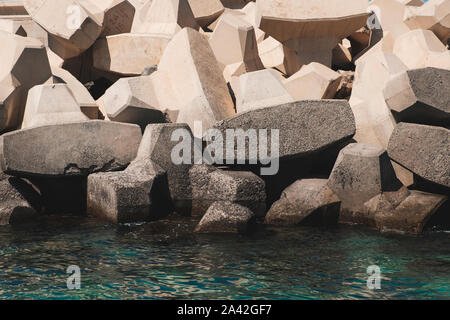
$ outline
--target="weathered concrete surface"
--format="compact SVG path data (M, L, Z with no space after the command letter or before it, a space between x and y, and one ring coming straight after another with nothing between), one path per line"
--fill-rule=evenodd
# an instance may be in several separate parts
M201 27L205 28L220 16L225 10L223 4L218 0L188 0L189 4L191 8L196 21Z
M229 119L217 123L215 127L221 131L224 138L224 145L226 145L226 129L242 129L243 132L235 132L238 137L244 137L248 129L268 129L267 136L270 137L272 128L279 130L279 159L307 156L349 140L353 137L355 130L354 118L348 102L344 100L305 100L282 105L268 107L241 113ZM267 155L274 155L270 141L267 147L268 151ZM248 159L248 151L247 156L239 159L244 160ZM249 150L248 141L245 149ZM252 149L256 148L257 144L252 145ZM269 156L262 159L272 159ZM236 149L238 144L234 144Z
M62 124L90 120L87 116L81 112L80 106L69 88L66 84L49 84L45 85L39 85L34 87L29 91L21 129L26 129L34 127L50 125L60 125Z
M101 36L108 36L118 34L127 33L131 31L132 26L135 13L136 10L133 4L128 0L104 0L100 1L92 0L78 0L80 4L84 5L85 8L95 15L98 20L101 21L102 29Z
M403 22L411 29L424 29L433 31L438 38L445 44L447 44L450 36L450 2L446 0L429 0L429 1L420 6L410 6L406 9Z
M408 26L403 21L405 14L407 4L401 1L397 0L374 0L369 3L370 7L377 16L377 20L372 22L379 24L382 29L384 33L389 33L395 38L397 38L410 30Z
M155 64L159 64L162 55L171 38L167 35L149 34L142 34L122 33L97 40L93 48L93 66L98 69L103 71L112 72L121 76L140 75L146 66Z
M406 123L400 123L397 126L390 140L388 148L389 157L396 162L400 164L424 179L445 187L450 187L450 130L445 128Z
M352 144L341 150L341 151L328 181L328 185L342 202L339 217L339 223L352 224L361 224L384 231L390 231L410 233L420 233L432 215L439 209L446 199L446 196L432 194L408 190L397 178L386 151L378 146L362 144Z
M377 50L373 48L357 61L355 76L351 97L349 101L356 120L356 131L355 140L360 143L373 144L387 148L388 142L396 123L394 118L389 108L386 104L383 94L383 90L390 78L399 73L406 71L407 67L402 63L400 59L391 53Z
M130 124L116 123L98 120L91 121L47 126L16 131L0 136L0 161L1 169L6 173L19 176L84 176L94 172L111 171L123 169L135 158L142 135L139 126Z
M12 0L10 1L4 1L0 3L0 15L3 16L28 15L28 13L25 9L23 0Z
M410 69L430 67L445 69L450 69L450 53L445 46L436 36L432 31L428 30L416 29L417 30L412 30L398 37L395 41L392 52L401 59L404 64Z
M366 205L375 211L375 221L377 229L381 231L389 231L405 233L421 233L428 222L436 212L447 199L447 196L428 193L412 190L408 196L399 203L392 203L384 194L377 196L369 201Z
M208 210L194 231L200 233L245 233L251 228L254 221L254 214L247 208L235 203L224 201L226 202L214 202Z
M209 42L214 53L218 61L223 67L225 80L229 82L232 76L238 76L244 73L265 69L258 53L258 49L255 31L253 26L245 20L230 14L225 14L220 19L210 38Z
M342 202L342 210L351 212L359 210L364 204L364 203L377 195L387 191L396 191L403 186L396 176L387 153L381 146L353 143L342 149L339 155L328 181L328 185L333 192L337 195ZM347 220L345 214L340 217L341 220Z
M177 32L186 27L199 30L199 26L196 21L188 0L153 0L143 6L136 14L135 22L133 22L132 33L158 34L173 37Z
M12 16L6 17L0 14L0 29L7 32L11 34L15 34L20 36L27 37L35 38L39 40L47 47L48 45L48 33L38 24L29 16L20 15L16 16Z
M218 121L231 117L235 114L233 102L220 68L212 50L206 38L198 32L190 28L185 28L176 35L167 46L156 72L149 77L157 77L163 84L159 90L160 95L165 95L161 99L163 105L178 111L177 123L187 123L193 131L195 121L200 121L204 132ZM198 132L193 134L199 136Z
M245 171L220 170L208 165L194 165L190 171L190 178L192 189L192 216L203 216L206 211L211 204L216 201L230 201L249 208L256 216L261 217L266 213L266 203L265 184L263 180L253 173Z
M99 119L99 108L95 101L85 86L76 78L69 72L59 67L53 66L51 67L52 75L52 82L56 84L61 83L65 83L68 87L75 98L80 107L81 111L90 119L94 120Z
M280 199L274 203L265 218L265 223L275 225L329 225L336 224L338 221L340 206L340 200L327 185L327 179L306 179L304 180L299 180L284 190Z
M288 103L296 101L290 94L277 73L277 71L270 69L265 69L259 71L249 72L242 75L231 80L231 86L234 92L236 99L236 109L238 113L240 113L264 107L268 107Z
M167 175L171 198L176 209L180 213L190 212L192 204L192 190L189 177L189 171L192 166L195 145L194 145L192 133L189 127L185 124L149 124L146 128L136 158L137 160L150 159L157 165L167 172ZM190 154L187 154L186 162L180 163L174 162L172 158L172 152L177 152L173 149L181 142L181 139L188 139L187 143L191 146Z
M386 103L393 112L395 117L398 122L409 122L422 124L435 125L450 126L450 70L446 70L433 68L424 68L420 69L409 70L394 77L387 83L384 92Z
M100 35L102 31L102 18L97 16L92 12L89 1L65 0L24 0L25 8L32 18L49 33L49 45L50 49L64 59L68 59L78 56L90 47Z
M288 68L294 66L299 63L295 58L294 50L284 45L272 37L270 36L258 43L258 52L262 62L265 68L274 68L278 70L284 74L288 74ZM300 69L300 65L294 67Z
M368 3L361 0L349 2L344 2L337 0L319 0L315 1L303 0L257 0L257 19L260 23L260 27L267 35L271 36L293 50L285 53L294 55L286 60L296 61L293 66L288 65L286 70L288 75L295 73L302 65L312 62L318 62L331 67L333 49L340 41L365 25L369 16L366 10Z
M333 99L335 95L341 80L341 75L329 68L319 63L312 62L311 64L305 65L297 72L284 81L284 85L291 96L296 100L328 99Z
M150 160L135 160L125 171L119 172L96 173L88 176L87 191L87 213L116 223L131 223L144 222L159 219L171 212L171 206L166 172Z
M167 122L165 110L159 110L159 102L153 86L154 81L151 77L145 76L136 77L122 78L109 87L101 99L102 110L107 118L113 121L138 124L144 131L147 124L154 123L162 123Z
M17 129L21 125L26 102L28 90L34 86L45 82L51 77L51 71L45 47L39 40L31 38L27 38L0 31L0 43L2 43L2 50L0 50L0 81L0 132Z
M27 191L26 183L19 178L9 177L0 173L0 225L16 224L28 222L37 218L38 215L36 210L31 206L27 197L31 195Z

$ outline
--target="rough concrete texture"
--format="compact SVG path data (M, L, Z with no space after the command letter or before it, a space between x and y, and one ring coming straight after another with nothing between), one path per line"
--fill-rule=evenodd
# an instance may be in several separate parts
M133 4L128 0L104 0L100 1L92 0L78 0L81 5L82 5L92 13L95 14L96 18L101 21L102 27L102 31L101 36L108 36L118 34L127 33L131 31L132 26L135 13L136 10Z
M355 132L354 118L348 102L344 100L304 100L281 105L262 108L241 113L229 119L219 122L215 127L222 132L226 145L226 129L242 129L244 132L234 132L243 138L249 129L268 129L267 136L270 137L272 128L279 130L279 141L278 146L280 159L307 156L351 139ZM270 141L267 146L267 155L263 159L270 159L273 153ZM246 160L249 155L245 157L237 159ZM247 141L245 150L249 150Z
M32 190L27 190L27 185L22 179L10 177L0 174L0 225L16 224L29 222L35 220L38 216L37 211L30 204L27 198L29 197Z
M220 201L213 203L204 216L194 231L200 233L247 233L254 223L254 214L247 208L235 203L224 201L225 202Z
M358 210L367 201L377 195L387 191L395 191L402 187L401 183L397 178L386 151L380 146L356 143L349 145L341 150L329 178L328 185L333 192L337 195L342 202L342 207L350 211Z
M393 203L384 195L377 196L366 204L371 210L375 210L375 223L377 228L382 231L391 231L403 233L421 233L431 218L447 199L447 196L427 193L419 191L412 190L408 196L399 203Z
M339 215L340 205L340 200L327 185L327 179L306 179L304 180L299 180L284 190L279 200L273 204L265 218L265 223L273 225L330 225L337 224Z
M450 130L445 128L406 123L399 123L395 129L390 140L388 148L389 157L393 160L400 164L424 179L445 187L450 187Z
M393 113L398 122L408 122L432 125L450 126L450 70L431 68L420 68L406 71L392 78L386 85L384 89L384 95L386 103Z
M194 165L190 171L190 177L192 192L192 216L203 216L206 211L211 204L216 201L230 201L249 208L257 217L263 217L266 212L266 202L265 184L263 180L253 173L246 171L221 170L207 165Z
M144 160L134 161L125 171L119 172L97 173L89 175L87 186L87 213L116 223L134 223L143 222L160 219L171 212L171 207L166 172L150 160Z
M157 165L167 172L170 195L176 209L183 213L185 210L190 212L192 197L192 190L189 177L189 171L193 163L194 148L196 148L190 128L185 124L149 124L146 128L137 155L137 160L150 159ZM190 149L187 155L182 155L187 157L174 162L172 153L177 156L176 147L181 141L185 141Z
M110 171L123 169L135 158L142 135L139 126L135 125L109 122L98 120L47 126L15 131L0 136L0 159L1 169L6 173L19 176L85 176L93 172ZM17 148L18 144L22 147Z

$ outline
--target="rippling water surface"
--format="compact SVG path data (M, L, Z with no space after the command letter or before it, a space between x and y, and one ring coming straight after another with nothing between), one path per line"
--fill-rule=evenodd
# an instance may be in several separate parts
M0 227L0 299L219 299L359 299L363 298L384 299L450 299L450 234L443 232L414 236L384 234L358 227L340 227L328 229L310 228L263 228L251 236L223 235L196 235L192 233L195 222L185 218L142 225L117 226L87 218L57 217L46 219L32 226L11 227L7 226ZM382 272L381 290L371 291L366 288L367 275L366 270L369 265L378 265ZM68 290L66 284L66 268L72 264L81 267L81 290Z

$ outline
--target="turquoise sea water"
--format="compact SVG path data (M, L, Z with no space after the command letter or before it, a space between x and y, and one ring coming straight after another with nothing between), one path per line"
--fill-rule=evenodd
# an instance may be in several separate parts
M381 233L363 228L342 226L328 229L299 227L295 228L261 228L251 236L227 235L197 235L192 233L196 221L187 218L130 226L118 226L88 218L57 217L46 219L34 225L18 227L0 226L0 299L238 299L450 299L450 234L441 231L417 236L406 236ZM378 265L382 271L381 289L376 291L367 290L367 268L371 265ZM67 290L66 271L69 265L78 265L81 270L81 290Z

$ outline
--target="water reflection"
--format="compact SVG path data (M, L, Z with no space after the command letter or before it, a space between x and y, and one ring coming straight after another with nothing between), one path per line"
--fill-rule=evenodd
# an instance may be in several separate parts
M150 299L218 299L387 299L450 299L450 233L432 233L419 236L406 236L383 234L362 228L340 227L326 229L310 228L262 228L250 236L220 235L196 235L192 233L196 222L187 218L179 218L142 225L117 226L88 218L72 217L55 217L41 221L36 225L21 227L0 226L0 299ZM380 266L382 273L382 290L372 292L366 288L367 267L374 264ZM71 291L66 289L66 268L70 265L79 265L82 271L81 290Z

